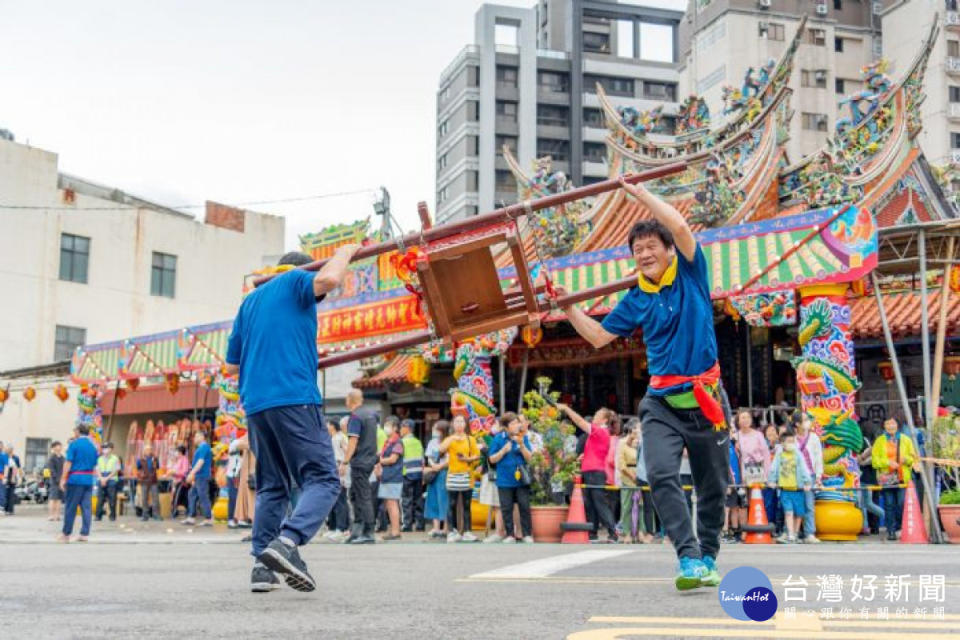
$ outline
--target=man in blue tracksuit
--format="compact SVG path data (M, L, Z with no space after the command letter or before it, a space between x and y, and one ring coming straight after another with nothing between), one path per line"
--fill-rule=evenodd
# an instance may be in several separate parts
M348 264L360 246L345 245L317 272L295 269L282 273L247 295L235 318L226 356L228 372L239 372L240 395L247 414L251 447L257 460L256 475L257 490L253 534L253 554L256 559L251 578L251 589L255 592L271 591L279 584L274 572L281 574L289 586L300 591L313 591L316 585L297 549L315 535L335 503L341 489L331 439L323 420L322 401L317 385L317 303L343 282ZM279 265L301 266L312 261L308 255L292 251L281 258ZM299 488L299 499L292 513L284 518L293 485Z

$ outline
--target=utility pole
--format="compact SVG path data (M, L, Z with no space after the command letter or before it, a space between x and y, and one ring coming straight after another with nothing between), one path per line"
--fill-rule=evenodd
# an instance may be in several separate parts
M390 196L388 190L382 186L380 188L380 197L374 202L373 207L376 214L382 217L380 229L381 241L386 240L393 237L393 233L391 223L392 221L390 207Z

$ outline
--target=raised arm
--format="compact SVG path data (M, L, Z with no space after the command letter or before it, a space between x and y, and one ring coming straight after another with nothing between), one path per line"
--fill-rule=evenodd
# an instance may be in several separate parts
M652 216L671 232L676 247L688 261L692 261L695 255L696 247L696 240L692 231L686 221L676 208L652 194L642 184L632 185L624 181L621 176L620 183L623 189L651 211Z
M577 427L589 434L591 430L591 425L581 416L575 411L567 405L562 403L558 403L557 407L566 414Z
M331 258L316 274L313 281L314 293L316 297L322 296L340 286L346 276L348 266L352 258L361 247L359 244L348 244L340 247Z

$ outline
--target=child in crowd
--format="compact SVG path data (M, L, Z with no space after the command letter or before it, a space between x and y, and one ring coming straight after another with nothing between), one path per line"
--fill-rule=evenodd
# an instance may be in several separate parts
M804 491L811 489L812 479L797 450L795 431L790 429L783 433L781 441L782 447L777 450L768 477L768 487L779 487L779 499L784 512L786 532L776 541L786 543L795 543L798 526L806 512Z

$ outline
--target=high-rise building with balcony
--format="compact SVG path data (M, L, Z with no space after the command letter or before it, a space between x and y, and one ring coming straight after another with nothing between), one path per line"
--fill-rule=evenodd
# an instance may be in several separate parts
M595 89L599 83L615 106L632 106L643 111L665 103L665 114L675 113L678 94L678 30L684 14L680 12L601 0L543 0L529 9L484 4L475 14L475 42L465 47L441 74L437 96L437 183L436 216L438 223L467 217L516 200L516 182L500 152L507 145L525 168L536 158L551 155L554 170L563 171L576 186L607 178L605 138L607 133Z

